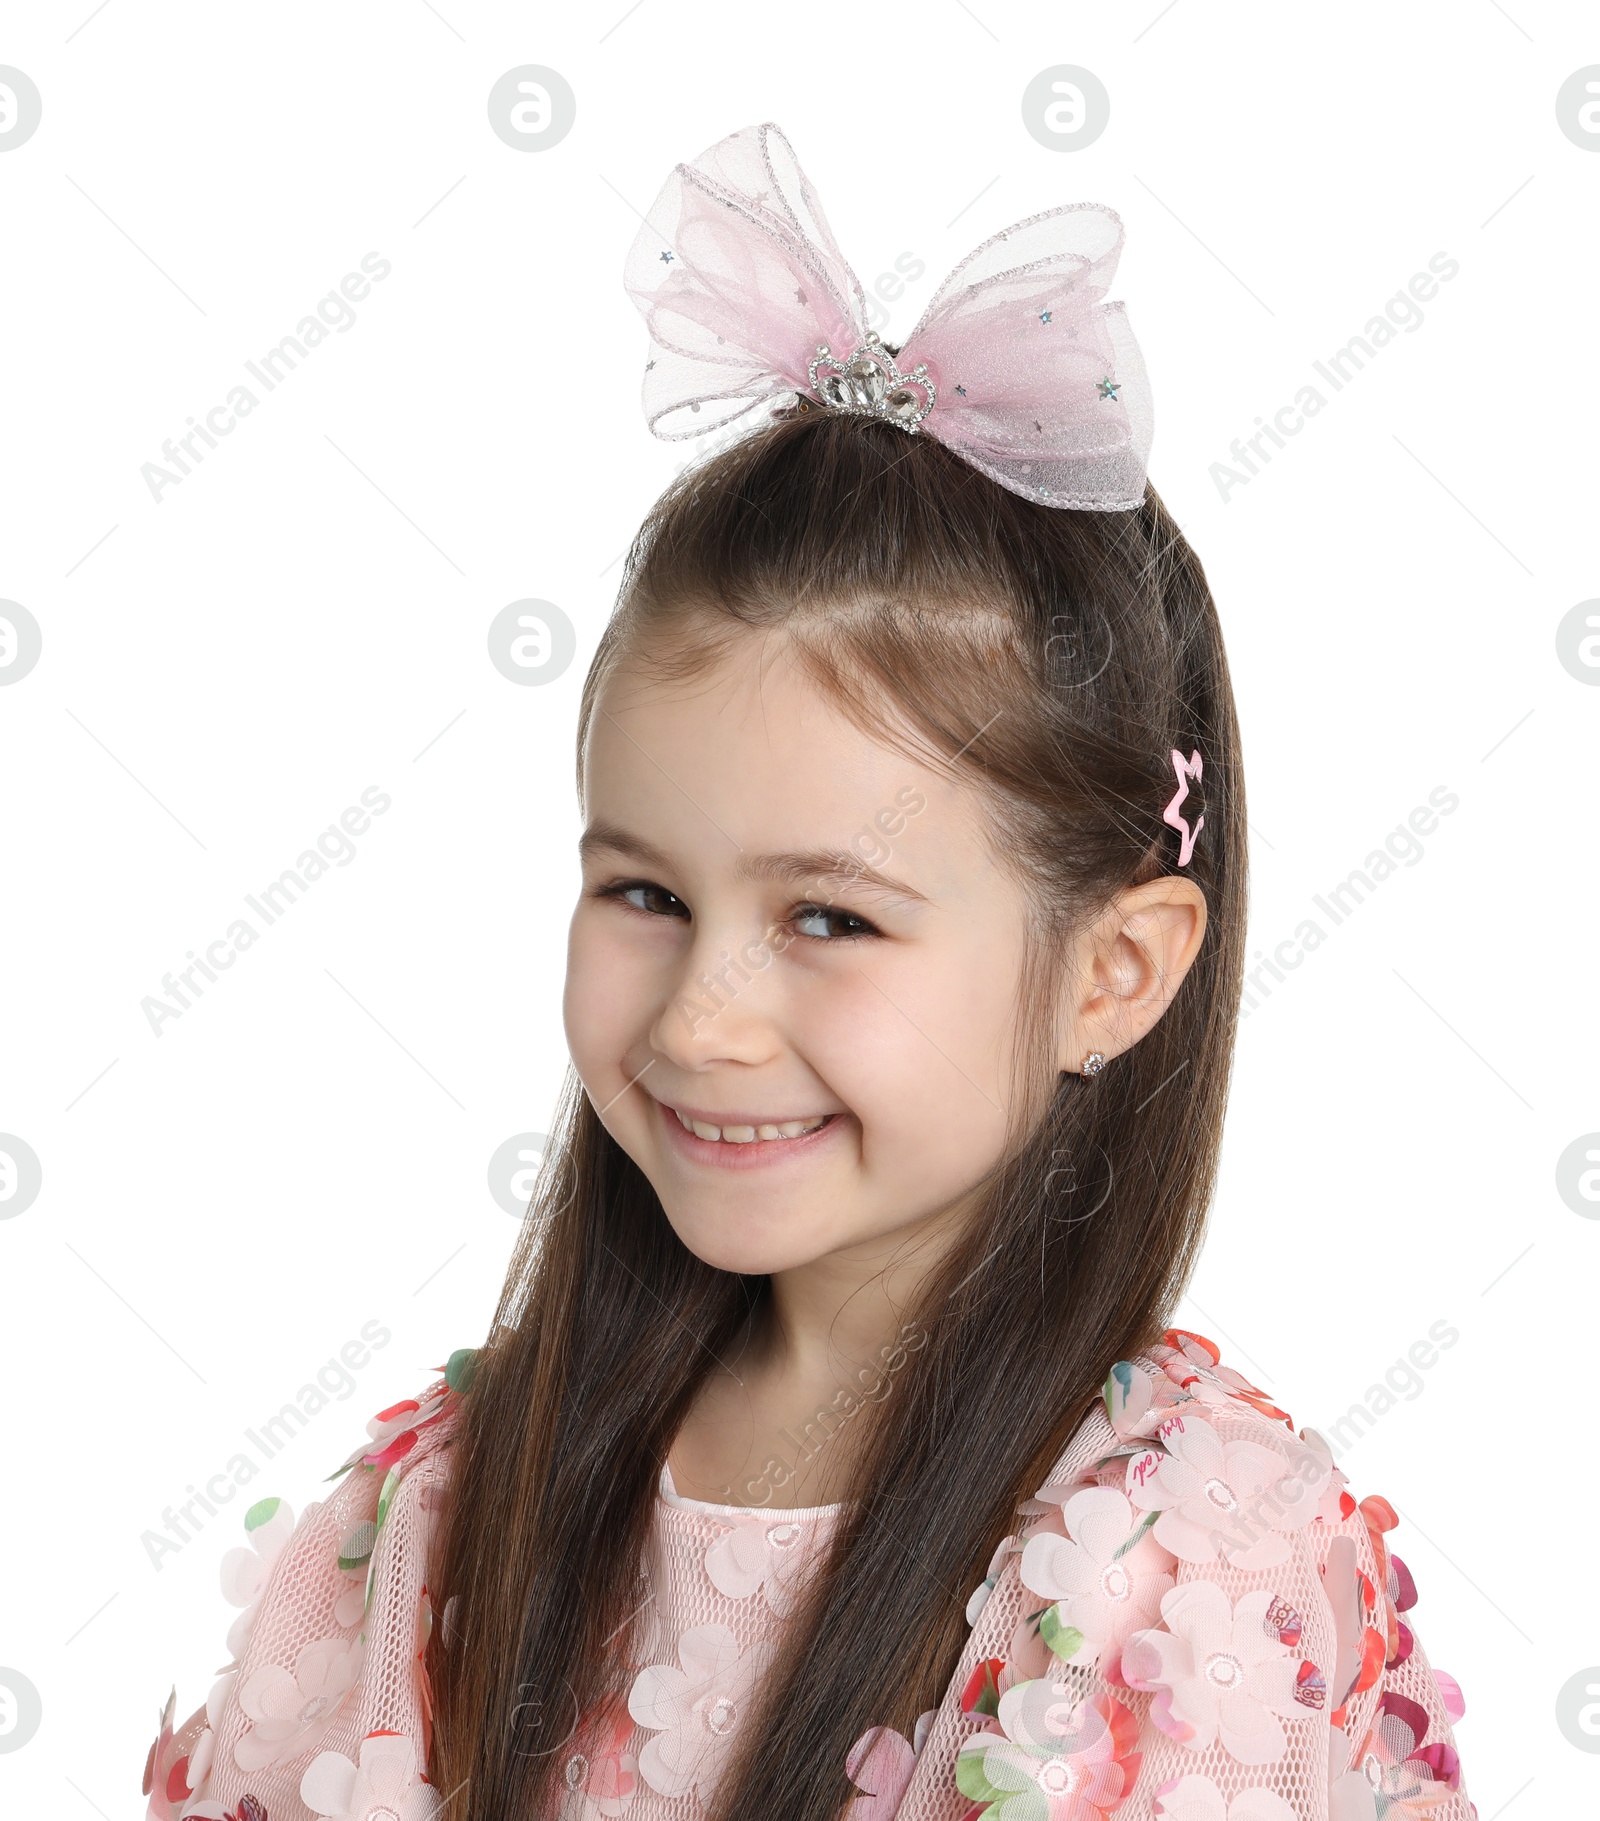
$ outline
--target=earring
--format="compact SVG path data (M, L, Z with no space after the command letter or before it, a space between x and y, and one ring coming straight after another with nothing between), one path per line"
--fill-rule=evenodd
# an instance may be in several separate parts
M1081 1074L1085 1077L1092 1077L1098 1075L1104 1067L1106 1059L1101 1052L1091 1052L1084 1060L1081 1066Z

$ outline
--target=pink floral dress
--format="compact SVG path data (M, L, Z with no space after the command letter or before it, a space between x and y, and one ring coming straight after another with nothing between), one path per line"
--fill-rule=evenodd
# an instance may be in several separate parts
M1301 1429L1199 1336L1173 1329L1146 1355L1113 1367L1104 1394L999 1547L966 1607L971 1636L940 1705L921 1716L910 1738L873 1726L848 1753L846 1821L1404 1821L1468 1821L1478 1813L1466 1795L1451 1728L1464 1709L1458 1684L1430 1666L1409 1617L1417 1596L1410 1572L1387 1545L1397 1517L1382 1497L1355 1499L1320 1436ZM233 1658L202 1707L174 1731L171 1695L146 1767L147 1821L436 1821L444 1806L426 1774L433 1708L422 1656L435 1615L424 1577L428 1545L448 1483L448 1435L473 1356L461 1352L425 1395L379 1414L330 1499L294 1517L278 1500L263 1500L246 1515L247 1544L223 1562L224 1595L242 1609L227 1638ZM590 1716L566 1749L559 1821L698 1821L841 1506L756 1510L681 1498L663 1467L643 1569L650 1596L627 1687Z

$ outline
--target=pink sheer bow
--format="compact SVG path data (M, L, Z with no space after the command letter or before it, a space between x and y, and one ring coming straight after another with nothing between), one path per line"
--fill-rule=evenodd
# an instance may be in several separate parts
M1026 218L981 244L945 280L897 354L868 332L863 288L840 251L809 182L781 130L769 123L734 132L670 175L628 254L624 284L645 318L652 342L642 390L647 423L659 438L702 436L767 402L776 410L798 400L872 412L912 432L923 430L1011 491L1051 507L1126 510L1141 506L1154 419L1144 364L1121 303L1103 303L1124 239L1120 217L1100 204L1070 204Z

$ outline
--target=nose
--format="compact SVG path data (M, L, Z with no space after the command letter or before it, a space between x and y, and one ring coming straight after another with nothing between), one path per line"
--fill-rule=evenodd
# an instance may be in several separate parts
M666 993L649 1035L656 1053L685 1069L701 1070L720 1060L751 1064L768 1060L782 1045L773 1017L773 984L768 976L775 958L771 930L752 935L747 927L696 925L695 937L668 980Z

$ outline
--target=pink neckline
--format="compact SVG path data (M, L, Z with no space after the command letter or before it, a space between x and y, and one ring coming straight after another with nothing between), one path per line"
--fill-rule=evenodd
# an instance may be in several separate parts
M705 1501L680 1494L675 1487L669 1464L664 1460L658 1484L658 1496L667 1503L723 1518L762 1518L801 1522L835 1516L844 1509L844 1501L826 1505L787 1509L774 1507L751 1507Z

